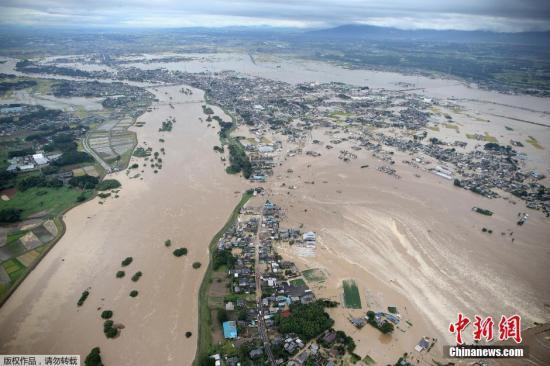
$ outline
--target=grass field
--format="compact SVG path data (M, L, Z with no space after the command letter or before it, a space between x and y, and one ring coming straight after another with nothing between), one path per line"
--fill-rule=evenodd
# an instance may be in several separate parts
M305 286L306 284L304 280L300 278L296 279L290 280L290 284L294 286Z
M358 288L354 280L343 280L344 295L344 299L345 307L355 309L361 309L361 300Z
M322 270L315 268L311 269L308 269L303 271L302 273L305 279L309 282L321 282L327 279L326 278L326 277Z
M199 327L196 356L193 364L198 365L201 358L207 356L212 346L211 313L208 304L208 292L213 275L212 260L212 254L219 240L224 233L236 220L240 212L240 210L252 196L250 192L245 192L236 207L235 207L226 223L216 234L212 239L209 245L209 252L210 259L203 279L199 291Z
M41 211L46 211L48 216L54 216L66 209L76 204L76 200L81 192L75 189L65 187L57 188L38 188L34 187L23 192L19 191L15 194L13 198L8 201L0 201L0 209L11 208L22 209L22 219L26 219L31 215Z

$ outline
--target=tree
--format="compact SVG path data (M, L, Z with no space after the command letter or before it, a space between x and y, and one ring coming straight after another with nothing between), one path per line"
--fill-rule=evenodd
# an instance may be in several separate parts
M83 189L91 189L95 188L99 181L100 180L96 177L85 174L86 175L73 177L68 181L69 185Z
M217 310L217 318L220 323L223 323L229 320L228 312L224 309L221 309L221 308Z
M5 223L11 223L16 222L20 220L22 210L13 208L6 208L8 209L4 209L0 210L0 222Z
M202 356L200 362L200 366L215 366L215 360L211 357L206 354Z
M62 166L75 164L85 162L93 161L93 158L88 154L84 152L76 151L68 151L63 153L61 157L53 162L52 165L58 166Z
M393 332L394 328L394 326L391 322L385 321L380 328L381 331L385 334L387 334Z
M281 333L295 333L307 340L309 340L319 335L332 326L334 322L324 310L324 305L321 299L317 301L309 304L299 304L301 303L292 304L290 308L291 312L290 316L286 318L278 317L279 325L279 329Z
M114 179L105 179L97 185L97 189L100 191L119 188L121 185L121 184L118 180Z
M100 348L95 346L87 356L85 360L85 366L103 366L103 365L100 353Z
M188 248L179 248L173 251L173 255L177 257L180 257L184 255L187 255L188 250L186 249Z
M247 310L245 309L240 309L238 313L238 320L241 321L246 321L247 319Z

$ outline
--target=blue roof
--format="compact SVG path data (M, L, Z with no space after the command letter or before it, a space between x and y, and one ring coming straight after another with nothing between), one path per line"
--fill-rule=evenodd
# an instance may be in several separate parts
M237 338L237 331L236 322L234 321L227 321L223 323L223 327L224 337L227 339L233 339Z

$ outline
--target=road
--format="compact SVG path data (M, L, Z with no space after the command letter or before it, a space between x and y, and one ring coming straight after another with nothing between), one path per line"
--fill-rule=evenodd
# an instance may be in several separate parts
M261 284L259 266L259 258L260 236L260 232L262 224L263 215L260 215L260 219L258 223L258 229L256 234L255 245L255 271L256 293L256 297L258 314L258 318L257 322L259 335L263 342L265 351L268 357L269 361L272 366L275 366L275 360L271 348L264 317L262 303L262 299Z

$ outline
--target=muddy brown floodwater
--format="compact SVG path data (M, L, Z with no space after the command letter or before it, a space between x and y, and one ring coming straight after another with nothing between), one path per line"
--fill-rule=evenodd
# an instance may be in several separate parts
M224 223L241 196L239 192L247 187L238 176L226 175L218 155L211 148L219 142L216 128L208 128L201 122L203 93L196 89L191 97L179 93L180 86L151 89L160 100L153 111L138 118L146 123L144 127L135 129L141 146L149 146L158 152L162 145L166 151L161 169L156 175L148 165L141 178L131 179L123 172L112 174L123 184L118 198L109 198L101 205L98 198L77 207L66 214L67 232L4 305L0 312L0 353L65 354L78 354L85 357L93 347L100 346L105 365L191 364L195 354L197 329L197 294L206 265L195 271L190 264L196 261L206 264L208 243ZM113 320L125 326L117 339L107 339L103 333L103 321L99 314L106 309L114 310ZM172 115L177 119L171 132L158 132L161 122ZM128 256L133 257L133 262L125 269L127 275L119 280L114 274L121 269L121 261ZM186 247L189 251L187 256L177 258L171 253L177 247ZM81 308L76 303L82 292L90 287L90 295ZM139 282L132 282L130 278L137 270L144 273ZM133 288L140 292L136 299L128 296ZM172 248L166 248L164 244L165 239L172 239ZM186 339L185 331L193 331L193 337ZM143 159L133 158L132 162L139 162L141 171ZM174 109L167 105L171 95Z

